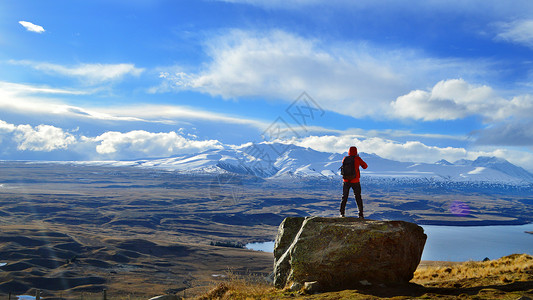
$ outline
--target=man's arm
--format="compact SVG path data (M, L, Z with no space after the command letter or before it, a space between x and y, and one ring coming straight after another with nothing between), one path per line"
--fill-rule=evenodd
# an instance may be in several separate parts
M361 167L364 169L367 169L368 166L366 162L365 162L359 157Z

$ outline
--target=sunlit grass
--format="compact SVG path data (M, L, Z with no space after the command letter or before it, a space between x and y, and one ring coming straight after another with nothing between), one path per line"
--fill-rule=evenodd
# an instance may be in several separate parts
M510 282L531 280L533 277L533 256L525 254L513 254L499 259L480 262L471 261L456 265L443 267L424 267L420 268L415 272L413 282L420 284L448 281L457 281L473 279L477 279L481 281L491 280L495 284L499 282L507 283Z
M271 299L276 298L277 290L263 278L261 277L250 275L239 275L228 270L225 277L225 280L214 285L214 287L205 294L195 298L195 300L211 300L218 299L222 300L227 299Z
M503 291L494 288L497 287L519 282L527 283L533 281L533 256L524 254L515 254L495 260L482 262L470 261L453 265L444 263L447 266L422 266L417 269L412 282L424 286L419 288L405 286L406 291L399 293L403 296L413 293L413 297L407 299L430 299L434 297L454 298L454 292L459 288L465 288L460 294L466 298L479 299L492 299L504 297L516 297L524 293L529 294L526 290L514 290ZM303 298L310 299L380 299L380 296L370 296L366 293L361 293L356 290L350 290L312 295L306 295L300 292L290 292L276 289L260 278L249 276L241 276L229 273L224 281L215 283L210 291L194 299L198 300L231 299L299 299ZM405 296L391 297L395 299L406 299ZM445 288L438 290L442 294L430 288ZM420 292L426 286L428 290ZM467 289L475 287L474 291ZM463 292L470 292L469 296Z

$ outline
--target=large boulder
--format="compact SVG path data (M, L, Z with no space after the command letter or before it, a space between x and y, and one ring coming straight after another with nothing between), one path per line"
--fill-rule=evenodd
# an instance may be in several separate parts
M293 286L302 286L307 282L317 281L324 290L337 290L357 287L361 284L390 283L406 283L410 281L420 261L427 236L421 227L412 223L401 221L386 221L364 220L355 218L295 217L288 217L280 225L274 248L274 283L276 287L281 288Z

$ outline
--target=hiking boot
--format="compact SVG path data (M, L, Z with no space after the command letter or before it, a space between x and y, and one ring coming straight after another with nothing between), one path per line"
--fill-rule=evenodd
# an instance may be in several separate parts
M340 214L339 217L344 218L346 216L344 214Z
M364 220L364 216L361 212L359 215L359 219L360 219Z

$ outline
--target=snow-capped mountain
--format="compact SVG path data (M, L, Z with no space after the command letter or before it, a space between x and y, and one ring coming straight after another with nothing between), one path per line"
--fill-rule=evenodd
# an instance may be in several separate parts
M311 149L292 145L269 143L247 145L228 149L214 149L195 154L183 155L159 159L148 159L132 161L99 162L106 165L121 166L125 165L170 170L191 173L216 173L227 172L257 176L263 178L278 179L300 177L318 177L333 178L340 177L339 169L344 154L322 152ZM362 176L368 178L394 179L424 178L439 181L503 183L517 185L525 185L533 183L533 175L524 169L514 165L503 159L492 157L480 157L473 161L467 160L462 160L452 163L445 160L441 160L435 163L422 163L402 162L383 158L373 154L360 153L361 156L369 166L366 170L361 171Z

